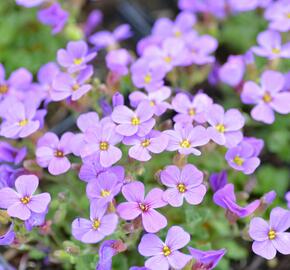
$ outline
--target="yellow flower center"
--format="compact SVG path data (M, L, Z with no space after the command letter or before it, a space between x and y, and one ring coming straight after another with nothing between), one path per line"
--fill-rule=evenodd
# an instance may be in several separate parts
M194 116L195 114L195 109L194 108L190 108L188 111L189 116Z
M242 157L237 156L233 159L234 163L235 163L239 166L242 166L244 162L244 159L240 158Z
M135 126L136 126L140 124L140 119L137 117L133 117L131 120L131 124Z
M102 198L107 197L110 195L110 191L108 190L102 190L101 193L101 197L104 197Z
M164 61L167 63L171 63L172 62L172 58L170 56L166 56L165 58L164 56Z
M177 29L174 33L175 37L181 37L182 36L182 32L178 30Z
M215 126L216 130L221 133L224 133L225 131L225 126L223 124L219 124Z
M180 193L184 193L186 191L186 187L183 183L179 183L177 186L177 188Z
M286 18L290 19L290 12L287 12L286 14Z
M150 101L149 105L150 103L150 107L151 105L152 107L156 105L157 104L153 101Z
M190 143L186 138L185 140L183 140L180 142L180 146L183 148L190 148L191 144Z
M266 103L268 103L272 101L272 97L271 97L270 93L266 92L265 93L263 97L263 101Z
M28 196L25 196L19 200L22 202L20 203L27 204L30 202L31 198Z
M58 158L64 157L64 155L63 151L59 150L57 150L54 152L54 156L56 157L60 157Z
M77 91L80 87L78 83L77 83L73 85L72 88L73 91Z
M92 225L93 229L96 230L100 227L100 220L98 219L94 219Z
M281 50L278 48L273 48L272 51L272 53L276 54L280 54Z
M169 247L165 245L163 248L162 253L163 251L164 256L169 256L171 253L171 251Z
M268 237L271 241L272 240L276 238L276 232L275 231L271 229L268 233Z
M148 147L150 144L150 140L148 139L146 139L140 144L144 147Z
M4 84L2 85L0 85L0 94L6 94L8 91L8 86Z
M25 120L22 120L18 122L19 126L23 127L27 125L28 124L28 120L27 119L23 119Z
M147 84L149 84L152 80L152 78L150 74L147 74L144 78L144 82Z
M143 212L147 212L149 210L149 206L141 203L139 203L139 207L142 211Z
M82 64L83 60L82 58L75 58L73 61L75 65L79 65Z
M101 151L107 151L109 147L109 143L105 141L101 141L103 142L100 142L99 147Z

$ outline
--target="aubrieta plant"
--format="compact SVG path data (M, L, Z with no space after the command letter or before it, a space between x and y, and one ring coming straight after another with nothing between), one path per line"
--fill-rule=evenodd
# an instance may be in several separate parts
M218 0L212 1L178 0L180 11L175 18L157 18L149 35L139 40L136 46L136 53L126 48L126 40L135 35L129 24L122 24L111 31L105 30L95 32L103 17L99 10L91 11L86 22L77 26L81 38L73 39L57 51L55 58L41 66L36 74L21 66L9 75L5 74L5 65L0 65L0 238L0 269L15 269L9 263L19 269L27 269L174 270L246 269L250 262L257 255L267 260L258 260L260 269L266 269L268 259L273 268L283 257L275 258L277 254L290 255L290 193L289 189L290 95L290 2L286 0ZM51 28L52 34L60 34L71 26L69 16L75 16L66 1L42 0L16 0L17 5L37 11L37 20Z

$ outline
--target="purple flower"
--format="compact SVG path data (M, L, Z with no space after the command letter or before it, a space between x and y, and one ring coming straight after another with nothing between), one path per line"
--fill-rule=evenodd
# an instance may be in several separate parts
M245 83L241 97L243 103L248 104L255 104L256 106L251 110L251 115L255 120L265 122L263 123L269 124L273 123L275 119L274 111L275 111L281 114L288 114L290 111L290 93L283 91L285 80L284 76L280 73L275 71L267 70L262 74L261 79L261 86L257 85L255 82L249 81Z
M91 90L92 86L89 84L87 82L93 74L93 70L92 66L87 66L87 67L81 70L77 77L73 75L65 73L59 73L55 78L53 82L53 88L51 92L51 99L54 101L58 101L63 100L69 97L74 101L79 99L84 95Z
M203 93L198 93L192 98L191 98L187 95L184 93L178 93L172 100L172 107L178 114L174 117L174 121L176 122L187 123L193 123L191 122L195 121L198 123L205 123L206 121L206 110L211 106L213 102L211 98L207 95Z
M260 159L255 155L254 148L249 143L242 141L240 144L235 147L229 149L226 153L225 158L230 166L235 169L239 171L241 171L245 174L252 174L260 164Z
M257 40L259 46L256 46L252 47L252 51L257 55L262 57L266 57L270 59L281 58L289 58L290 56L290 42L284 45L282 45L281 35L277 32L271 30L267 30L259 34Z
M232 87L234 87L238 86L241 82L243 78L245 71L246 68L243 56L237 55L238 56L231 55L228 59L226 63L219 68L219 73L218 71L219 78L223 83L227 84Z
M92 11L91 11L88 17L84 26L84 32L86 36L89 36L94 30L102 21L103 19L103 15L101 11L97 9Z
M222 188L215 192L213 197L214 203L227 210L228 218L232 221L233 221L238 218L243 218L250 215L258 208L260 204L260 200L256 200L251 203L245 207L242 207L236 204L236 197L234 191L234 185L232 184L227 184Z
M67 172L71 166L70 162L66 156L71 153L70 145L70 141L73 135L71 132L67 132L62 135L60 139L55 134L51 132L47 132L46 134L39 139L37 143L36 156L36 160L39 166L45 168L47 167L50 174L54 175L58 175Z
M88 47L87 43L81 40L79 41L72 41L67 44L66 50L64 49L59 49L57 53L57 60L60 65L65 68L67 68L68 72L71 73L82 70L83 69L87 67L87 63L91 61L96 56L96 52L89 53L88 51Z
M273 259L276 255L277 251L285 255L290 255L290 233L285 231L289 230L290 224L290 211L279 207L275 207L270 214L270 219L269 223L260 217L256 217L252 219L250 224L249 231L250 236L254 241L252 247L254 253L265 258L269 260Z
M150 270L150 269L146 267L142 267L134 266L129 269L130 270Z
M34 175L22 175L17 178L15 182L16 192L12 189L7 187L0 190L0 208L7 209L7 213L12 217L18 218L22 220L26 220L30 218L32 212L38 213L42 213L46 211L49 204L51 200L49 193L44 193L33 195L36 190L38 186L39 182L38 178Z
M76 218L72 223L72 235L78 240L85 243L96 243L100 241L107 236L112 234L115 230L117 226L118 222L118 216L114 213L106 214L107 204L98 204L93 201L90 206L90 220L83 218Z
M132 60L132 58L128 51L125 49L119 49L115 50L109 51L107 55L106 56L106 64L109 69L113 72L121 76L127 75L128 73L128 66Z
M154 91L161 88L164 84L163 80L166 74L166 69L164 65L159 61L149 61L149 59L144 58L140 58L131 66L132 80L134 85L139 88L144 88L149 92Z
M3 245L11 245L13 242L15 238L15 234L13 229L14 227L13 223L12 223L6 233L2 235L0 235L0 246Z
M285 196L285 200L286 198L288 208L290 208L290 191L288 191Z
M37 6L41 4L47 0L16 0L16 4L19 5L23 6L27 8L29 8Z
M178 151L180 154L185 155L193 154L196 155L201 155L201 152L195 147L201 146L207 144L209 140L206 129L202 126L197 126L193 127L191 124L183 125L177 122L174 126L174 130L167 130L163 132L169 136L169 141L167 149L169 151Z
M40 22L51 27L52 29L52 34L55 34L61 31L66 23L69 16L69 13L62 9L60 4L56 2L51 5L47 8L39 10L37 15Z
M87 197L91 200L95 200L97 204L107 203L111 202L116 195L120 192L122 184L121 183L115 174L107 172L102 172L95 180L91 180L88 184L86 190Z
M146 260L145 265L147 267L150 269L169 270L171 267L175 269L181 269L191 260L191 256L180 252L179 249L187 245L190 240L190 235L186 232L179 226L172 226L168 231L166 238L164 243L157 235L153 234L145 234L142 238L138 248L139 253L142 255L150 258Z
M15 169L11 167L12 166L6 164L2 164L1 166L0 164L0 189L3 187L14 187L15 179L19 176L25 174L25 170L21 168Z
M265 12L264 16L270 23L269 28L275 30L283 32L286 32L290 30L290 4L288 0L281 0L270 4L267 8Z
M48 208L45 212L41 213L36 213L32 212L30 218L25 221L25 226L26 230L31 231L33 228L34 227L43 225L45 222L45 220Z
M227 147L233 147L237 145L242 139L243 135L240 129L244 126L245 120L241 113L236 109L230 109L225 112L222 106L218 105L219 104L214 104L209 108L207 116L207 120L210 125L207 129L208 135L213 141L220 145L224 145Z
M94 34L89 38L90 43L91 43L96 46L97 49L108 48L116 48L119 41L121 41L127 39L132 36L132 33L129 25L127 24L123 24L119 26L112 32L106 31L101 31Z
M29 100L27 103L22 103L14 99L10 101L5 105L6 110L4 119L0 127L0 135L9 138L23 138L28 136L35 132L40 126L40 122L37 118L37 114L40 110L38 112L34 104L29 104Z
M167 226L167 221L165 217L154 209L157 208L163 207L167 204L162 198L163 192L160 188L155 188L150 191L145 198L145 188L143 183L136 181L123 186L122 191L123 195L128 202L124 202L118 205L117 211L122 219L128 220L132 220L136 218L141 215L142 219L142 223L145 231L153 233L157 232L163 228Z
M116 128L116 132L124 136L131 136L133 135L144 136L151 131L155 124L155 119L152 118L153 114L153 108L148 104L150 103L145 101L140 103L135 111L133 111L124 105L116 106L113 111L111 117L114 122L118 124Z
M227 172L224 170L219 173L212 173L209 178L210 185L213 191L215 192L224 187L228 182Z
M245 142L249 144L253 147L254 151L253 155L256 156L260 155L261 152L264 146L264 141L261 139L260 139L253 137L244 137L243 140L243 142Z
M168 202L171 206L176 207L182 206L184 198L190 205L196 205L201 203L205 195L206 191L206 187L202 184L203 178L203 173L199 170L192 164L186 164L181 170L176 166L168 166L161 172L160 176L161 182L169 188L165 191L163 195L163 199Z
M171 89L168 87L164 86L159 89L155 91L151 92L149 92L146 96L146 94L140 91L136 91L132 92L129 96L131 106L133 107L137 107L141 102L145 100L149 101L150 106L152 106L154 111L154 115L158 116L162 115L167 109L171 107L169 103L165 102L166 99L170 97L171 93Z
M89 156L94 154L99 155L99 159L101 166L106 167L106 168L111 166L122 158L122 151L114 145L118 144L122 140L122 136L116 133L116 125L110 122L104 124L98 124L96 127L86 130L84 138L86 144L82 150L81 149L81 154L82 158Z
M163 152L166 148L168 144L168 136L158 131L153 130L145 136L144 137L140 137L136 136L126 137L123 139L123 143L127 145L133 145L129 150L129 155L130 157L140 161L147 161L151 159L151 157L150 152L158 154L159 153Z
M16 165L22 162L25 157L27 153L27 148L25 147L19 148L21 149L12 146L8 143L4 141L1 141L0 144L0 162L8 162L16 164Z
M205 270L209 270L214 269L225 254L226 253L226 249L204 251L200 250L191 247L187 247L191 255L195 260L192 270L200 270L204 269Z
M120 92L116 92L113 96L112 99L112 103L113 107L119 106L120 105L124 105L124 97Z

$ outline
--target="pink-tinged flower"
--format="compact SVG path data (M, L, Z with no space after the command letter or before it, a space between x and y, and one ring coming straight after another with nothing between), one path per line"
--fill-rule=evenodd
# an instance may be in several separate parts
M10 245L14 242L15 236L14 227L13 223L12 223L9 228L4 234L0 235L0 246L3 245Z
M140 91L136 91L132 92L129 96L131 106L133 107L137 107L142 101L147 100L152 108L153 106L154 113L157 117L163 114L167 109L171 107L169 103L165 101L165 100L169 98L171 94L171 89L168 87L164 86L159 89L155 91L151 92L149 92L146 96L146 94Z
M178 114L173 118L175 122L188 123L193 123L191 122L195 121L198 123L205 123L206 121L206 110L211 106L213 102L211 98L207 95L203 93L198 93L192 98L190 98L187 94L183 93L178 93L172 100L172 107Z
M18 148L11 146L8 142L2 141L0 141L0 162L8 162L16 164L16 165L22 162L25 157L27 153L27 149L26 147Z
M243 56L238 55L236 56L232 55L228 58L227 62L220 67L218 73L219 79L224 83L233 87L234 87L238 86L241 82L243 78L245 71L246 68L244 58Z
M209 140L206 129L202 126L197 126L193 127L191 124L183 125L177 122L174 126L174 130L167 130L163 132L169 136L169 141L167 149L169 151L177 151L181 154L186 155L192 154L197 155L201 155L201 152L195 147L202 146L207 144Z
M129 155L130 157L140 161L147 161L151 159L151 153L157 154L163 152L166 148L168 144L168 136L165 134L161 132L154 130L153 130L145 136L143 137L139 137L135 135L130 137L126 137L123 139L123 143L127 145L133 145L129 150Z
M155 124L155 119L152 118L153 114L153 109L148 102L145 101L140 103L137 107L135 111L133 111L124 105L116 106L113 111L111 117L114 122L118 124L116 128L116 132L124 136L131 136L133 135L144 136L151 131Z
M193 165L187 163L181 170L176 166L168 166L161 172L160 176L161 182L169 188L165 191L163 195L163 199L168 202L171 206L176 207L182 206L184 198L190 205L196 205L201 203L205 195L206 191L206 187L202 184L203 178L203 173L199 170Z
M97 49L108 48L116 48L119 41L121 41L130 38L132 35L131 29L129 25L127 24L123 24L119 26L112 32L106 31L101 31L94 34L89 38L90 43L96 46Z
M51 92L51 99L54 101L58 101L63 100L70 97L73 101L80 99L81 97L91 90L92 86L86 82L92 77L93 73L93 67L91 66L87 66L87 67L81 70L77 76L75 76L71 74L63 73L59 73L54 79L53 84L53 88Z
M122 184L119 180L115 174L107 172L102 172L95 180L91 180L87 185L86 190L87 197L91 200L96 200L96 203L100 204L104 203L108 203L112 201L115 196L120 192Z
M285 81L284 75L276 71L267 70L262 74L261 79L261 86L257 85L255 82L249 81L245 83L241 96L243 103L248 104L253 104L257 105L251 110L251 115L255 120L263 122L267 124L271 124L275 121L275 116L274 111L275 111L281 114L286 114L290 113L290 93L283 90Z
M35 104L32 104L27 101L26 104L14 99L10 99L12 100L7 101L5 105L3 105L5 108L5 115L0 127L0 135L9 138L23 138L28 136L35 132L40 126L40 122L37 118L38 114L40 110L37 111Z
M54 3L48 7L39 11L38 12L37 16L39 21L43 24L50 26L52 29L52 34L54 34L58 33L62 30L68 19L69 15L68 11L63 10L60 4L56 2L57 3Z
M214 192L215 192L220 189L224 187L228 182L227 172L224 170L219 173L212 173L209 178L209 182L211 187L213 191Z
M217 40L211 36L209 35L198 36L196 33L191 31L190 33L185 36L185 41L189 52L183 52L187 58L187 64L192 65L190 64L203 65L213 63L215 59L215 57L211 55L217 48L218 44Z
M154 91L161 88L164 84L164 80L166 73L166 69L164 65L159 61L150 61L149 59L145 58L140 58L131 66L132 80L135 86L139 88L144 88L149 92Z
M234 185L232 184L227 184L222 188L215 192L213 197L214 203L227 210L227 217L228 217L230 221L234 221L238 218L243 218L250 215L258 208L260 204L260 200L256 200L244 207L237 205L236 201L236 197L234 191Z
M62 174L66 172L70 169L71 165L70 161L66 156L71 153L70 145L73 134L71 132L67 132L62 135L60 139L57 136L57 135L51 132L47 132L46 134L39 139L37 143L36 156L36 161L38 165L44 168L48 168L49 173L53 175L57 175Z
M192 257L195 261L193 265L193 270L210 270L214 269L225 254L226 253L226 249L214 250L210 250L206 251L200 250L190 247L188 247L188 249Z
M284 255L290 255L290 233L286 232L290 226L290 211L279 207L275 207L270 214L270 219L269 223L263 219L259 217L254 217L251 221L249 229L249 233L250 237L254 240L252 247L253 252L269 260L273 259L278 251Z
M286 193L285 198L286 199L288 208L290 208L290 191Z
M213 141L220 145L224 145L227 147L233 147L237 145L243 138L243 133L240 131L244 125L245 120L241 113L236 109L230 109L225 112L222 106L218 105L219 104L214 104L208 109L207 114L207 120L210 125L207 129L208 135Z
M49 193L44 193L33 195L36 190L38 186L39 182L38 178L34 175L23 175L16 178L15 185L16 191L10 188L4 188L0 190L0 208L7 209L7 213L12 217L18 218L22 220L26 220L30 218L32 212L38 213L42 213L46 211L49 204L51 200Z
M83 218L76 218L72 223L72 235L78 240L84 243L96 243L100 241L107 236L112 234L115 230L117 226L118 222L118 216L114 213L106 214L107 208L107 204L103 205L93 201L90 206L90 220Z
M121 141L123 137L116 133L116 125L110 122L108 122L104 124L99 123L96 127L86 130L84 138L86 144L80 152L82 158L87 157L94 154L98 155L101 166L106 168L111 166L122 158L122 153L120 149L115 146L117 144Z
M16 0L16 4L19 5L23 6L27 8L31 8L39 5L45 2L47 0Z
M123 186L122 191L123 195L127 201L122 203L117 206L117 211L122 219L128 220L132 220L136 218L141 215L142 219L142 223L145 231L153 233L157 232L167 226L167 221L165 217L155 210L155 208L163 207L168 204L162 199L163 192L161 189L157 188L152 189L145 198L145 188L143 183L136 181Z
M190 235L179 226L172 226L168 231L166 238L164 243L157 235L153 234L145 234L142 238L138 248L139 253L142 255L150 258L146 260L145 265L147 267L150 269L169 270L170 268L177 269L181 269L191 260L191 256L180 252L179 250L188 244L190 240Z
M240 144L235 147L229 149L226 153L225 158L230 166L235 169L239 171L241 171L245 174L252 174L260 164L260 160L255 154L255 150L252 146L252 145L244 141L243 140Z
M57 60L60 65L68 70L69 73L73 73L77 71L79 71L87 67L87 63L91 61L96 56L96 52L89 53L88 51L88 47L87 43L81 40L82 41L72 41L67 44L66 50L64 49L59 49L57 53Z
M131 55L129 53L126 49L119 49L115 50L112 50L107 53L106 58L106 64L110 71L121 76L128 74L128 65L131 63L132 59Z
M288 0L282 0L275 2L268 6L265 12L264 16L270 23L269 28L277 31L286 32L290 30L290 4Z
M272 30L268 30L263 32L258 35L257 40L259 46L256 46L252 47L252 51L257 55L262 57L266 57L270 59L281 58L289 58L290 56L290 41L286 44L282 45L282 41L280 33L277 32Z

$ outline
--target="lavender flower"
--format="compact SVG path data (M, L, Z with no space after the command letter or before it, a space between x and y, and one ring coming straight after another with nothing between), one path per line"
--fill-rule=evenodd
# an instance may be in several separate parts
M236 197L234 191L234 185L232 184L227 184L222 188L215 192L213 197L214 203L227 210L228 218L229 218L231 222L238 218L243 218L250 215L258 208L260 204L260 200L256 200L251 203L245 207L242 207L236 204Z
M228 182L227 172L224 170L219 173L212 173L209 178L210 185L213 191L215 192L224 187Z
M17 178L15 182L16 191L10 188L4 188L0 190L0 208L7 209L7 213L12 217L18 218L22 220L26 220L30 218L32 212L38 213L42 213L46 211L49 204L51 200L49 193L44 193L33 195L36 190L38 186L39 182L38 178L34 175L22 175Z
M122 191L123 195L128 202L124 202L118 205L117 211L122 219L128 220L132 220L136 218L141 215L143 227L148 232L154 233L158 231L167 226L167 221L165 217L155 210L155 208L159 208L164 206L167 204L162 198L163 192L160 188L155 188L150 191L144 199L145 192L145 188L143 183L136 181L123 186Z
M142 238L138 248L139 253L142 255L150 258L146 260L145 265L147 267L150 269L156 269L157 266L161 270L169 270L171 267L175 269L181 269L191 260L191 256L180 252L179 249L187 245L190 240L190 235L186 232L179 226L172 226L168 231L166 238L164 242L158 237L154 234L145 234Z
M73 135L70 131L63 134L59 141L58 136L51 132L47 132L46 134L39 139L37 143L36 156L36 160L39 166L45 168L47 167L50 174L54 175L58 175L67 172L71 166L70 162L66 156L71 153L70 146L70 141Z
M96 243L100 241L107 236L112 234L115 230L117 226L118 222L118 216L114 213L106 214L107 204L103 205L103 204L100 205L93 201L90 206L90 220L83 218L79 218L75 219L72 223L72 235L78 240L84 243Z
M133 145L129 150L129 155L130 157L140 161L147 161L151 159L151 157L150 152L155 153L159 153L163 152L166 148L168 144L168 136L165 134L158 131L153 130L145 136L144 137L140 137L136 136L126 137L123 139L123 143L127 145Z
M218 105L219 104L214 104L209 108L207 116L207 120L210 125L207 129L208 135L213 141L220 145L224 145L227 147L233 147L237 145L242 139L243 135L240 129L244 126L245 120L241 113L236 109L230 109L225 112L222 106Z
M290 255L290 233L286 232L290 226L290 211L279 207L275 207L270 214L270 220L268 224L264 219L258 217L254 217L251 221L249 229L249 233L251 237L254 241L252 247L254 253L265 258L269 260L275 258L277 251L285 255Z
M163 132L169 136L169 141L167 149L169 151L177 151L181 154L186 155L192 154L197 155L201 155L201 153L196 147L204 145L208 143L209 139L206 130L203 126L197 126L193 127L190 123L184 126L177 122L174 126L174 130L167 130Z
M27 148L25 147L19 148L21 149L11 146L9 143L2 141L0 143L0 162L8 162L16 164L16 165L22 162L25 157L27 153Z
M88 50L88 46L86 42L82 41L72 41L67 44L66 50L62 49L58 50L57 55L57 60L60 65L65 68L67 68L68 72L71 73L82 70L83 69L87 67L87 63L91 61L96 56L96 52L89 53Z
M0 246L3 245L10 245L14 242L15 236L14 227L13 222L9 227L9 228L5 234L1 235L0 236Z
M285 200L286 198L288 208L290 208L290 191L288 191L285 196Z
M206 187L202 184L203 178L203 173L199 170L193 165L187 164L181 170L177 167L172 165L165 168L160 174L161 182L169 188L165 191L163 195L163 199L168 202L171 206L176 207L182 206L184 198L189 204L195 205L200 204L202 201L206 192Z
M41 213L36 213L32 212L30 218L25 221L25 226L26 230L30 231L34 228L32 227L41 226L45 223L46 214L47 216L48 208L45 212Z
M251 115L255 120L265 122L263 123L269 124L273 123L275 119L274 111L282 114L286 114L290 113L290 93L283 91L283 89L285 82L284 76L280 73L276 71L267 70L262 74L261 79L261 86L257 85L255 82L249 81L245 83L241 97L242 101L246 104L255 104L256 106L251 110Z
M113 50L109 52L108 53L106 56L106 64L109 69L114 73L120 75L118 76L123 76L128 74L128 65L131 63L132 59L131 55L129 53L126 49L116 49L118 50Z
M144 101L137 106L135 112L130 109L124 105L116 106L113 111L111 117L114 122L118 124L116 128L116 132L124 136L131 136L136 134L139 136L144 136L151 131L155 124L155 120L152 118L153 114L153 108L149 104L149 103Z
M37 6L41 4L47 0L16 0L16 4L19 5L23 6L27 8L29 8Z
M103 19L103 15L101 11L97 9L92 11L91 11L88 17L84 26L84 32L86 36L89 36L102 21Z
M201 269L209 270L214 269L225 254L226 253L226 249L214 250L205 251L199 250L191 247L187 247L191 255L195 260L192 270L203 270Z
M257 40L259 46L256 46L252 47L252 51L257 55L262 57L266 57L270 59L283 58L289 58L290 56L290 43L289 43L282 45L281 35L278 32L270 30L268 30L259 34Z

